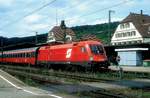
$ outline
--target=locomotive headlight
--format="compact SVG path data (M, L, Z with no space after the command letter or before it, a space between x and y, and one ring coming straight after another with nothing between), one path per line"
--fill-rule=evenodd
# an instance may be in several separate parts
M93 61L93 57L91 55L90 60L91 61Z

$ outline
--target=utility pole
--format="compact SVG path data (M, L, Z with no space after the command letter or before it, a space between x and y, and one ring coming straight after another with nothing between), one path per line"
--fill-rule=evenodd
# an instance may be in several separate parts
M111 23L111 14L116 12L113 10L109 10L108 17L109 15L108 22L108 43L110 46L111 42L111 29L110 31Z
M58 12L56 7L56 27L58 24Z
M38 32L35 32L35 45L38 44L38 39L37 38Z

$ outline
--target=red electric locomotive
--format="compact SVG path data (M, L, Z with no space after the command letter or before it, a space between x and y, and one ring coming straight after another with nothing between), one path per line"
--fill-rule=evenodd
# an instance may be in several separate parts
M67 65L71 67L76 66L81 66L85 68L98 68L103 67L107 68L109 65L107 57L103 46L102 43L101 43L97 41L79 41L81 42L77 42L62 44L52 45L48 45L39 47L22 49L17 50L5 51L2 53L0 53L0 62L10 63L14 63L27 64L47 66L47 65L51 66L51 65L56 68L66 67L62 65Z
M107 68L109 64L107 58L105 51L103 47L102 43L101 43L97 41L81 41L79 42L75 42L67 44L56 45L50 46L46 46L40 47L38 51L38 55L37 60L38 64L50 64L48 65L54 64L58 64L56 65L63 64L67 64L74 65L78 66L78 65L86 68L90 68L92 67L96 68L101 67L105 67ZM60 65L59 67L61 67Z

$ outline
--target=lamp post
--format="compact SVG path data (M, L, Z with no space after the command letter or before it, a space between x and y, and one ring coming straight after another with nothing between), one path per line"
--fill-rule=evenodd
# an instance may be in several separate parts
M35 42L34 40L35 46L38 42L38 38L37 35L38 37L38 32L36 31L31 31L29 32L34 32L35 34Z
M109 15L108 22L108 43L110 46L111 37L111 33L110 29L111 23L111 14L116 12L113 10L109 10L108 17Z

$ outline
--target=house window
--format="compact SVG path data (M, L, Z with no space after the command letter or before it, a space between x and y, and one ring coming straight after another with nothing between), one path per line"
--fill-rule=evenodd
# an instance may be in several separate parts
M131 27L130 26L130 24L128 23L122 23L124 24L120 24L120 29L123 29Z
M137 34L135 33L137 32L133 31L131 32L132 36L135 36Z
M123 24L121 24L120 27L120 29L123 29Z
M118 38L118 34L115 34L115 37Z
M130 26L130 24L128 23L123 24L125 25L125 28L129 28Z

